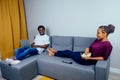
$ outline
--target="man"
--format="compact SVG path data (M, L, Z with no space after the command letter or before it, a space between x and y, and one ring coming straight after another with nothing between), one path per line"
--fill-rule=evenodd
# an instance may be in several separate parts
M31 48L25 48L25 47L18 49L18 51L16 55L15 56L17 60L20 60L24 58L28 55L34 55L42 53L44 50L45 49L47 48L50 42L49 40L49 36L45 34L45 27L43 25L39 25L41 26L38 26L38 30L39 34L36 35L34 40L32 44L31 43Z
M26 56L30 55L34 55L42 53L44 50L45 49L47 48L50 42L49 40L49 36L45 34L45 27L43 25L39 25L41 26L38 26L38 30L39 34L36 35L34 40L32 44L31 43L31 47L27 48L29 47L23 47L18 49L17 54L16 53L15 57L12 58L15 60L21 60L25 58ZM9 61L9 60L8 59L8 61Z

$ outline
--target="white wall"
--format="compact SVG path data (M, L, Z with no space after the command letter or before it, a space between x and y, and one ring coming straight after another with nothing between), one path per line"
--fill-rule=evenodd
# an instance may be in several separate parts
M120 62L117 61L120 61L120 53L119 55L120 49L120 41L118 37L118 36L120 33L120 8L119 10L120 4L120 0L24 0L24 2L26 14L27 25L28 29L29 38L32 42L34 36L37 32L37 29L38 25L45 25L49 34L52 35L56 35L75 36L82 36L95 37L97 28L101 25L105 25L112 24L116 26L116 30L115 30L114 34L109 35L109 38L114 48L113 49L111 57L111 67L120 69Z

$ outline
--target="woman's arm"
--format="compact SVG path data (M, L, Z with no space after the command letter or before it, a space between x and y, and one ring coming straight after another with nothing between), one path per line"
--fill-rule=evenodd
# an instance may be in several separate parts
M86 57L83 59L88 60L103 60L105 59L101 56L102 57Z

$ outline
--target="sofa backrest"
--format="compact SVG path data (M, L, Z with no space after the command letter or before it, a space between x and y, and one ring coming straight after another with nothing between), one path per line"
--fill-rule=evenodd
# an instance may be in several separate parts
M83 51L91 45L92 43L96 38L90 37L74 37L73 40L74 44L73 42L73 51Z
M90 44L97 38L89 37L78 37L64 36L51 36L50 39L51 42L50 47L51 47L57 50L65 50L78 51L84 51L85 49L86 48L90 46Z
M57 50L72 50L73 38L69 36L51 36L51 47Z

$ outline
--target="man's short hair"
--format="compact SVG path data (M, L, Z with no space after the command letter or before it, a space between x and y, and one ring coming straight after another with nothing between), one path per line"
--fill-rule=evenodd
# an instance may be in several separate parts
M45 30L45 27L43 25L39 25L38 27L38 31L41 27L42 28Z

